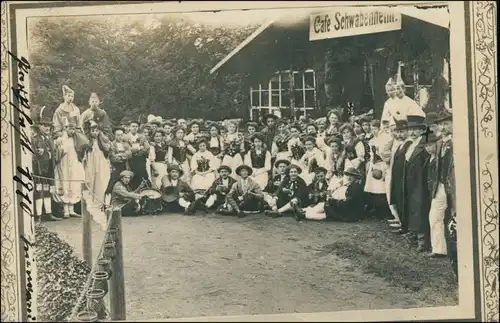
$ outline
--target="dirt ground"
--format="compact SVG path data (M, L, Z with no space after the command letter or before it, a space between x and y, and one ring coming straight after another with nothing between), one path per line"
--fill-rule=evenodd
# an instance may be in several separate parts
M391 233L383 222L376 220L353 223L297 222L291 218L270 219L262 215L250 215L243 219L218 215L190 216L171 214L123 219L124 252L127 320L186 317L356 310L402 308L457 305L457 288L447 259L430 259L407 248L401 237ZM71 245L81 257L82 222L77 218L45 224ZM98 226L93 226L93 252L97 252L103 233Z

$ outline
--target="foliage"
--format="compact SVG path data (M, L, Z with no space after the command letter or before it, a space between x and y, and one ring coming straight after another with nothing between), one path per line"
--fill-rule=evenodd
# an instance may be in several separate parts
M75 91L75 102L83 112L88 106L88 99L92 91L98 93L103 107L108 113L113 123L118 123L124 117L139 118L142 114L142 121L149 114L159 115L165 118L182 117L201 117L211 119L223 119L227 117L240 117L244 112L246 92L242 86L244 76L236 74L226 75L217 86L214 78L208 71L252 32L257 26L245 26L238 28L226 28L192 23L179 17L163 17L148 25L140 20L126 20L119 21L115 18L74 18L40 19L30 26L30 64L31 101L38 106L45 105L53 112L62 100L62 85L66 84Z

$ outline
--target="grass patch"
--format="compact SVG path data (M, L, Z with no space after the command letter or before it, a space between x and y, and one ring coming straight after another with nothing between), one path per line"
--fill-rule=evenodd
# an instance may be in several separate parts
M347 259L367 273L373 274L382 278L394 285L402 287L412 292L421 293L423 298L443 305L447 304L451 305L457 303L457 284L448 259L433 259L408 247L401 236L390 233L384 222L368 221L359 227L355 234L342 237L334 243L324 246L323 253L333 253L341 258Z

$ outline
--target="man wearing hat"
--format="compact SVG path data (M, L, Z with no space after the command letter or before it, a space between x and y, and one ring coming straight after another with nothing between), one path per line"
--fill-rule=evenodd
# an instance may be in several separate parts
M261 132L264 136L264 144L268 147L272 147L272 144L275 137L278 131L278 129L276 123L277 119L279 119L277 115L272 114L268 114L263 117L263 121L264 121L266 125L261 131Z
M111 200L110 204L113 206L122 206L121 213L122 211L122 216L134 216L139 214L141 210L141 203L142 197L137 192L137 190L132 190L129 185L131 180L134 175L131 171L125 170L120 173L120 179L114 184L111 195Z
M194 192L188 184L180 179L183 174L183 170L176 164L171 164L168 168L168 174L161 179L161 187L162 197L164 202L165 210L169 212L179 212L184 211L186 215L194 214L193 211L196 204L192 203L195 199L195 195Z
M432 255L439 256L447 254L447 247L442 238L444 238L441 234L446 223L450 221L450 210L451 208L450 197L455 194L446 189L447 183L449 183L454 168L453 161L452 122L452 115L446 112L436 118L435 123L439 132L440 137L435 146L436 152L436 157L430 163L435 170L434 177L431 181L432 185L430 189L431 206L429 214L431 233ZM437 232L439 230L439 237Z
M390 164L386 174L387 196L389 206L394 219L389 222L392 228L400 228L399 233L406 233L405 229L401 228L401 214L404 202L403 195L403 180L405 160L405 153L411 143L411 141L408 136L408 123L406 119L402 120L395 120L395 124L392 130L394 139Z
M272 217L279 217L290 212L298 219L303 216L303 212L302 207L304 207L308 200L308 190L305 181L299 176L302 171L299 166L292 164L287 167L287 175L274 194L274 197L276 201L274 206L271 211L266 211L266 214Z
M51 135L52 120L48 117L44 116L45 106L40 109L39 116L34 125L34 129L35 131L32 139L34 155L33 162L33 171L35 187L34 198L36 215L40 217L43 220L49 220L54 221L61 220L52 214L52 207L51 190L54 191L54 183L52 179L54 178L54 164L53 160L54 154L54 144ZM37 176L44 177L39 179Z
M139 128L139 121L132 120L129 127L130 131L125 137L125 141L130 147L131 152L131 156L129 160L129 164L130 170L135 174L131 181L130 185L132 189L136 189L143 180L148 180L149 182L149 177L147 169L147 158L149 155L150 149L150 145L146 137L138 132Z
M272 209L276 207L276 200L274 194L277 192L279 187L286 177L287 175L287 167L290 165L290 161L287 159L280 159L275 162L275 168L278 174L273 177L268 183L264 190L264 200L267 204L266 207L268 206Z
M403 192L403 206L401 214L402 228L408 231L407 237L411 247L417 247L418 252L423 252L428 248L428 244L425 239L428 231L428 221L426 221L430 207L429 200L429 193L427 183L427 164L429 159L429 155L425 149L425 137L428 133L428 129L425 123L425 117L417 115L408 115L408 133L409 137L412 141L404 155Z
M329 185L327 179L326 181L326 176L327 172L326 168L319 166L314 171L315 174L313 182L308 186L309 196L309 202L310 206L314 206L320 203L326 202L326 199Z
M344 172L344 176L339 187L336 188L325 203L321 203L304 214L303 218L311 220L328 220L348 222L354 222L362 220L364 217L364 203L363 199L364 195L362 181L362 174L356 169L352 167L348 167Z
M236 181L235 179L230 176L232 171L230 167L226 165L221 165L217 170L219 175L217 179L215 179L209 189L205 193L203 197L199 199L195 202L197 204L194 210L201 209L206 212L209 210L207 209L223 207L226 202L226 198L232 186ZM224 208L227 209L227 206Z
M100 107L100 102L99 98L96 93L91 93L89 100L90 107L81 114L81 123L80 128L87 130L84 132L88 135L88 122L92 120L98 124L101 131L105 136L111 139L112 137L112 130L111 125L108 114Z
M244 164L237 167L235 173L240 176L232 186L230 191L227 196L227 202L232 212L236 213L239 217L243 217L244 215L243 211L260 211L263 207L263 194L259 184L254 181L251 177L253 170L250 166Z

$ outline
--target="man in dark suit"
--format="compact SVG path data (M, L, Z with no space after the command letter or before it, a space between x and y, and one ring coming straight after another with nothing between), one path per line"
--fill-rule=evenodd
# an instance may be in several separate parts
M230 175L232 171L230 167L225 165L221 165L218 169L219 177L214 181L209 189L205 192L204 196L194 202L195 205L192 210L194 212L199 209L203 210L206 212L211 208L215 208L217 209L225 204L226 200L226 197L230 190L232 185L237 181L232 177Z
M426 221L430 207L429 198L429 193L427 183L427 174L429 158L429 154L425 149L425 134L427 134L427 126L425 123L425 117L413 115L408 115L408 134L412 142L408 147L404 156L403 191L403 196L402 221L408 231L407 238L411 247L416 247L419 252L425 251L428 247L425 242L425 237L428 231L428 221Z
M405 154L412 141L408 137L408 123L406 119L403 120L395 120L395 127L393 130L393 134L395 138L397 147L396 147L391 161L390 168L391 175L389 197L391 212L397 215L397 217L400 222L400 228L398 232L402 234L407 233L407 223L402 219L402 215L404 203L403 186L404 184L403 179L405 163Z
M271 209L271 210L276 211L277 209L275 195L274 195L277 191L279 187L286 177L287 175L287 168L291 162L286 159L280 159L275 162L275 166L278 172L278 174L271 179L268 183L264 190L264 200L267 205L265 206Z
M40 117L34 128L35 133L32 139L33 149L35 153L33 160L33 175L38 176L34 178L35 189L34 194L36 216L37 215L43 220L56 221L61 220L52 214L52 200L51 189L53 192L54 184L53 180L54 176L54 142L51 135L51 130L52 122L51 118L45 117L43 115L45 108L44 106L40 112Z

